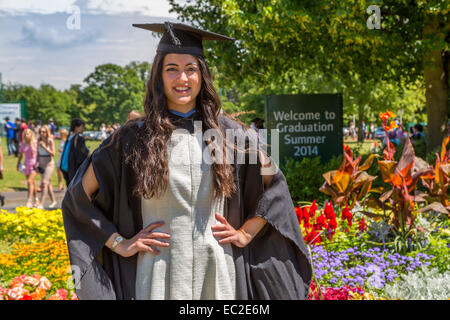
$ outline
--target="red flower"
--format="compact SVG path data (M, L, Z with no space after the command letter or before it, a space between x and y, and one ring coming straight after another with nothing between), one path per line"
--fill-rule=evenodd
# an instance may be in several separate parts
M328 229L328 225L326 219L326 218L323 214L322 212L319 217L317 219L317 223L320 227L324 229Z
M351 228L352 225L352 217L353 217L351 212L350 211L348 207L348 204L345 205L347 206L343 209L342 214L342 219L347 219L348 223Z
M325 205L324 212L325 210L325 215L329 220L331 219L335 219L336 217L333 207L334 206L330 203L326 203Z
M17 300L32 300L32 297L29 295L25 295L21 298Z
M364 217L359 221L359 229L362 233L363 232L367 230L367 227Z
M304 226L306 227L310 227L310 216L307 208L305 208L307 207L303 208L303 218Z
M309 216L311 217L315 216L315 212L316 212L318 208L316 204L316 200L314 198L312 205L310 207L309 212Z
M300 204L296 209L295 207L295 213L297 217L299 225L300 224L301 224L303 213L303 211L301 207L300 208Z
M306 239L307 244L316 244L321 242L321 238L315 228L314 227L308 235L307 234L305 241Z
M335 231L337 227L337 223L336 219L331 219L333 220L329 220L328 223L328 228L334 231L334 229Z

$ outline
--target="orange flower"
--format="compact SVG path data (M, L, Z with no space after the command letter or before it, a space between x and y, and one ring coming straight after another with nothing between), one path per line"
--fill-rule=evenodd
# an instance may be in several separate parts
M45 292L47 291L41 288L37 288L30 296L31 296L33 300L43 300L45 297L47 293Z
M396 114L395 114L389 110L384 113L380 113L379 116L382 120L382 121L386 121L390 118L392 118L396 117Z
M390 125L385 127L385 131L390 131L396 128L398 128L398 126L395 121L391 121L390 124Z

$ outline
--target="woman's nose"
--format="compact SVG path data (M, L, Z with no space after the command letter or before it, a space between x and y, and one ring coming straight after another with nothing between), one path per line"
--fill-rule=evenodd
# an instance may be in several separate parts
M181 71L179 75L179 79L183 81L187 81L188 79L187 75L185 71Z

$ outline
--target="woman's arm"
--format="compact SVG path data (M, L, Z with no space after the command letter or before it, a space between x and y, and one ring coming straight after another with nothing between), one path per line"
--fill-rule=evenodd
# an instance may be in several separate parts
M150 224L132 238L123 240L117 247L113 249L112 246L116 237L121 235L118 233L113 233L108 239L105 244L105 246L123 257L130 257L140 251L146 251L155 254L159 254L159 251L151 246L156 246L167 247L170 245L166 242L160 241L156 239L162 239L166 240L170 239L170 235L165 233L157 232L153 232L153 229L160 227L165 223L161 221ZM100 188L91 162L82 178L82 186L89 200L92 201L92 195Z
M266 220L260 217L254 217L249 219L237 230L233 228L223 216L216 214L216 218L221 224L212 226L213 236L223 238L218 241L222 244L227 243L231 243L239 247L243 247L247 246L260 231L264 227L267 222ZM272 164L272 160L265 153L260 150L259 155L262 168L269 168ZM262 175L263 182L265 189L269 186L273 178L273 175Z

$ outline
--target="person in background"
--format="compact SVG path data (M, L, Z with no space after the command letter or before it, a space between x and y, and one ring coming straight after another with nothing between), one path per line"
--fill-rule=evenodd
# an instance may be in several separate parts
M351 140L356 140L357 135L356 134L356 130L354 122L350 122L349 130L350 136L353 139Z
M110 126L112 125L108 124L106 130L107 136L110 136L114 131L114 129Z
M49 208L52 209L56 206L56 200L53 192L53 188L51 184L51 177L53 173L55 166L53 157L55 154L55 144L49 126L43 125L40 130L40 136L38 142L38 160L35 166L38 166L44 170L41 174L42 186L41 185L42 193L42 197L40 203L37 208L40 209L44 209L45 200L48 193L52 202Z
M368 132L367 130L367 126L363 120L362 124L363 138L364 139L368 138L367 137Z
M103 142L107 137L108 136L106 130L106 126L103 122L102 124L99 131L101 132L100 138L101 136L101 142Z
M28 128L33 131L34 131L34 126L31 120L30 119L27 123L27 128Z
M61 162L61 158L65 142L67 141L68 133L67 129L62 129L59 131L60 135L60 140L58 148L58 152L59 154L56 167L57 167L57 174L59 191L63 191L64 190L63 181L63 174L60 168Z
M22 142L23 140L23 131L28 128L27 123L25 119L26 118L21 118L20 130L19 141L19 147Z
M417 141L422 140L420 139L427 140L425 139L425 135L423 132L423 127L422 125L418 123L413 128L413 133L411 137L412 141L413 139L412 143L416 143L414 142Z
M6 132L6 136L8 151L8 155L10 155L15 154L16 150L15 151L14 138L15 130L15 126L12 122L8 121L10 120L9 117L5 117L5 122L4 127Z
M33 130L37 138L38 137L39 137L41 125L41 121L40 120L36 120L35 122L35 126L34 126Z
M39 205L39 200L37 196L37 192L35 186L35 182L36 172L35 167L37 155L37 140L34 133L31 129L25 129L23 133L23 141L20 147L17 165L17 170L22 173L21 166L21 161L24 154L24 165L23 173L26 175L28 187L28 199L26 205L27 207L31 208L33 199L34 197L35 201L34 207Z
M257 142L260 144L264 144L266 143L265 138L263 133L264 125L265 120L258 117L254 119L253 119L251 123L250 128L254 130L257 133L259 141Z
M3 164L3 154L1 142L1 138L0 141L0 179L3 179L3 169L4 171ZM0 203L2 207L4 206L4 202L5 198L4 196L0 194Z
M15 121L14 138L15 152L15 156L17 157L19 152L20 142L21 126L20 128L21 122L19 118L16 118Z
M56 131L56 126L52 118L51 117L48 121L48 126L52 135L53 137Z
M369 137L370 139L374 139L375 135L375 132L376 128L374 123L372 122L371 121L370 128Z
M84 130L84 121L77 118L72 120L70 130L71 134L67 140L64 146L61 162L60 168L66 181L66 185L69 186L71 180L72 180L81 164L85 160L89 153L89 149L85 146L85 140L82 134Z
M395 131L396 137L395 135L396 140L397 138L398 144L402 144L405 140L407 137L407 133L406 133L404 128L402 124L399 124Z

